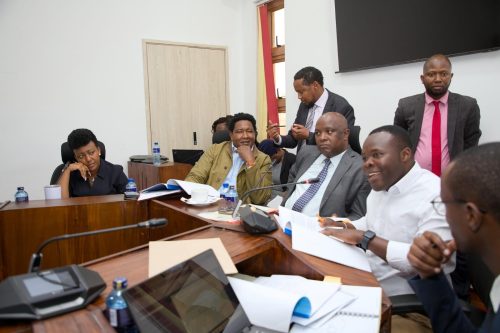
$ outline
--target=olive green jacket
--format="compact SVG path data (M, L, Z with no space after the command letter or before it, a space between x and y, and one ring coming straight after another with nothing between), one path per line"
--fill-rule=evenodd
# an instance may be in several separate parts
M231 140L230 141L212 145L202 156L187 176L185 180L191 182L207 184L218 190L224 181L232 166ZM268 155L261 152L256 147L252 150L255 158L255 165L249 169L244 162L238 173L236 187L239 197L249 190L258 187L272 185L271 161ZM244 203L265 204L271 196L271 190L253 191Z

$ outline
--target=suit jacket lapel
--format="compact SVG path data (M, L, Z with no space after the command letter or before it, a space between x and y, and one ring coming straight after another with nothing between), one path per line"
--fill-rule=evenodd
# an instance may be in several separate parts
M306 172L321 153L318 149L311 149L310 153L305 156L303 161L299 170L297 170L297 174L295 179L297 180Z
M353 151L349 148L344 154L341 159L339 164L336 169L326 189L324 194L323 194L320 206L320 212L325 204L328 198L334 191L346 173L350 168L352 164L352 157Z
M450 157L454 157L453 144L454 136L458 113L458 107L459 107L456 95L450 92L448 100L447 128L448 150Z
M420 134L423 120L423 116L425 107L425 94L421 94L418 98L417 102L415 105L415 131L412 132L411 139L414 145L414 150L416 150L417 145L419 141Z
M334 110L334 100L333 95L329 90L325 88L328 94L328 98L326 102L324 107L322 115L323 114L327 113L325 112L330 112Z

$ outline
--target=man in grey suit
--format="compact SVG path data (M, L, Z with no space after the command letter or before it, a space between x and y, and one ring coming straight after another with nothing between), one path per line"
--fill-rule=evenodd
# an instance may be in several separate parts
M366 199L371 189L362 168L363 162L361 156L350 148L348 144L349 129L346 118L341 114L334 112L328 112L320 117L316 125L315 134L316 145L309 145L302 148L297 156L296 162L290 171L289 182L299 181L317 177L321 180L315 184L309 184L297 185L290 190L289 195L283 205L288 208L298 211L310 216L330 216L334 214L340 217L346 217L352 220L357 220L366 214Z
M341 96L333 93L323 87L323 76L320 70L313 67L305 67L298 71L294 77L294 88L301 102L297 112L296 118L292 126L287 135L280 136L278 124L274 124L270 123L267 129L268 136L280 147L287 148L294 148L298 146L297 151L301 148L303 144L314 145L315 143L314 139L315 125L320 116L328 112L337 112L343 115L347 120L349 127L354 126L355 117L353 107Z
M433 172L439 176L453 158L462 151L471 147L477 146L481 135L480 124L480 109L475 99L470 97L457 94L447 91L453 76L451 63L447 56L439 54L431 57L424 63L423 73L420 77L426 91L425 93L404 98L399 101L398 107L395 113L394 124L406 129L409 133L413 146L415 157L420 166Z

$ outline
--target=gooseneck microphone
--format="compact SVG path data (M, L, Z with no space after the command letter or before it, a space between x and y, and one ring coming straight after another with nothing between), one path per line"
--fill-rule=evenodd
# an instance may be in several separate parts
M46 240L39 246L36 252L32 254L28 269L28 273L37 272L39 271L41 265L41 261L43 256L41 252L47 245L51 243L56 241L74 238L79 237L88 236L123 230L127 229L138 228L143 228L158 227L166 225L168 221L164 218L154 218L146 221L128 225L104 229L90 231L63 235L53 237Z
M278 184L261 187L257 187L249 190L242 195L236 207L233 212L232 217L235 218L237 217L240 207L245 199L252 193L258 191L269 189L280 188L282 187L303 184L313 184L318 182L321 180L317 177L315 178L307 179L302 181L286 183L282 184Z

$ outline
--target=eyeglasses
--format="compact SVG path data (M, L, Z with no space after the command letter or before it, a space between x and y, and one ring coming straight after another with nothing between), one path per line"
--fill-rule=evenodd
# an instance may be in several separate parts
M445 216L446 214L446 204L464 204L468 202L465 200L458 200L443 201L438 197L435 198L435 199L431 201L433 208L438 215ZM487 211L478 207L476 208L482 213L486 215Z
M87 156L92 158L96 153L98 151L95 149L93 150L89 150L89 151L78 154L76 157L77 160L80 161L84 160Z
M446 204L463 204L467 202L463 200L457 200L443 201L438 197L435 198L435 199L431 201L433 208L438 215L445 216L446 214Z

